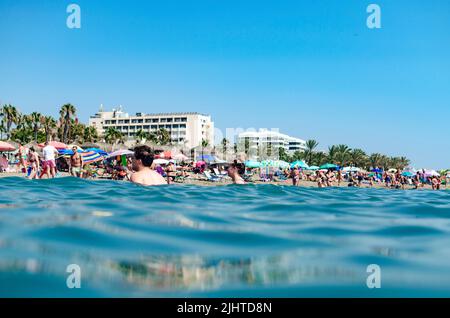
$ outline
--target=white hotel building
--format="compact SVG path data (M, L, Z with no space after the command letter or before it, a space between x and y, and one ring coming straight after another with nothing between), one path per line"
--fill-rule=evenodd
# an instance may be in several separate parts
M137 113L133 115L123 112L121 106L116 110L108 111L104 111L101 105L100 110L95 115L90 117L88 125L96 127L99 135L103 135L104 131L110 127L114 127L129 139L135 139L136 132L141 129L146 132L153 132L163 128L169 131L173 143L182 145L188 148L193 148L200 145L203 139L208 140L210 146L214 144L214 123L209 115L205 115L193 112L181 113L165 113L151 114Z
M302 151L306 149L306 141L298 138L296 138L274 131L264 129L257 131L251 131L240 133L237 138L237 143L243 143L248 142L248 146L252 153L256 153L256 150L261 147L266 147L270 144L271 149L275 149L284 148L287 153L292 154L296 151ZM259 159L254 157L253 159Z

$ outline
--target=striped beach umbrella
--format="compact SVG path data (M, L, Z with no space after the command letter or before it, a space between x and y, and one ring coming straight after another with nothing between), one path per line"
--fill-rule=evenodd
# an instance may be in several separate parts
M90 151L81 153L83 160L84 164L88 164L96 162L101 161L105 158L97 152L93 151Z

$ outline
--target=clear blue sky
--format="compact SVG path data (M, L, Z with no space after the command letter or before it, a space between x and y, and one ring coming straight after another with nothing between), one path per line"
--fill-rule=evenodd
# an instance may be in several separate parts
M159 112L196 111L211 114L217 127L278 128L283 132L301 138L319 140L321 150L332 144L343 143L372 152L408 156L416 167L450 168L449 120L450 116L450 1L446 0L370 0L304 0L245 0L73 1L81 6L82 28L74 31L66 27L66 8L70 1L0 0L0 103L12 103L25 112L38 111L56 116L60 106L68 101L77 107L80 119L85 122L102 102L107 108L122 104L128 112ZM382 30L371 30L366 27L366 7L371 3L380 4L382 11Z

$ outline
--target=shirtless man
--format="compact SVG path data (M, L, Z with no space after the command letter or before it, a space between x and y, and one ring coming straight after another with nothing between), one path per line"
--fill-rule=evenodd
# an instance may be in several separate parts
M228 171L228 175L232 180L234 184L245 184L245 182L239 174L239 170L238 166L234 163L230 165L227 171Z
M71 175L74 177L82 177L83 159L81 155L77 152L77 147L73 147L72 149L73 153L70 158L70 167Z
M136 172L132 174L130 180L131 182L147 186L154 185L162 185L167 184L166 180L158 173L150 168L153 162L154 156L150 147L143 145L144 146L139 146L134 149L133 168Z

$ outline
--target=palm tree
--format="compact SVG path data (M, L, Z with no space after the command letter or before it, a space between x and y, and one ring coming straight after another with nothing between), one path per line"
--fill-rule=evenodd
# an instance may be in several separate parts
M41 119L41 125L44 129L46 138L46 141L50 141L50 137L52 136L53 129L56 128L56 121L53 117L49 116L42 116Z
M349 159L351 164L356 167L364 167L367 161L367 156L365 152L363 150L359 149L352 149L349 154Z
M97 129L93 126L86 126L84 132L84 136L83 141L86 142L95 142L98 138L98 134Z
M224 155L225 158L227 153L228 148L227 150L229 142L226 138L223 138L221 142L222 147L222 151Z
M351 149L346 145L342 144L339 145L337 145L337 152L336 156L337 158L337 162L340 166L344 167L347 160Z
M0 139L3 140L3 134L6 133L6 126L4 118L2 118L0 122Z
M62 137L62 142L66 143L68 139L69 131L71 127L72 123L71 119L76 113L76 107L70 104L66 104L62 106L60 110L60 114L61 118L60 117L61 124L63 128Z
M208 140L204 139L203 138L201 143L202 153L202 159L203 161L204 153L204 148L208 147L209 144Z
M69 133L68 140L73 141L77 141L82 142L84 139L84 134L86 126L85 125L74 120L71 120L71 128L69 131Z
M40 128L41 124L41 118L43 117L40 113L36 112L32 112L28 117L30 123L33 130L34 137L34 141L37 142L38 140L38 132Z
M109 127L105 132L104 137L106 142L113 145L114 144L122 140L123 136L122 133L115 128L113 127Z
M17 124L17 121L18 123L20 117L20 113L17 109L17 108L9 104L3 106L3 110L2 112L6 122L6 128L7 138L9 139L11 136L11 129L13 124Z
M313 153L312 161L311 162L318 166L322 166L321 165L326 163L327 159L327 155L325 152L321 151Z
M333 165L336 161L336 156L338 152L338 150L337 146L333 145L329 147L328 148L328 155L327 159L329 163L333 163Z
M378 153L372 153L369 157L369 162L372 168L382 167L381 166L382 155Z
M136 137L137 143L141 143L143 140L148 139L149 135L149 133L144 131L145 130L139 129L136 133Z
M316 149L319 144L316 140L311 140L311 139L306 141L306 148L305 152L306 156L308 159L308 164L312 165L311 164L312 160L314 151L314 149Z
M157 131L158 143L161 145L166 145L171 143L171 136L168 130L162 128Z

